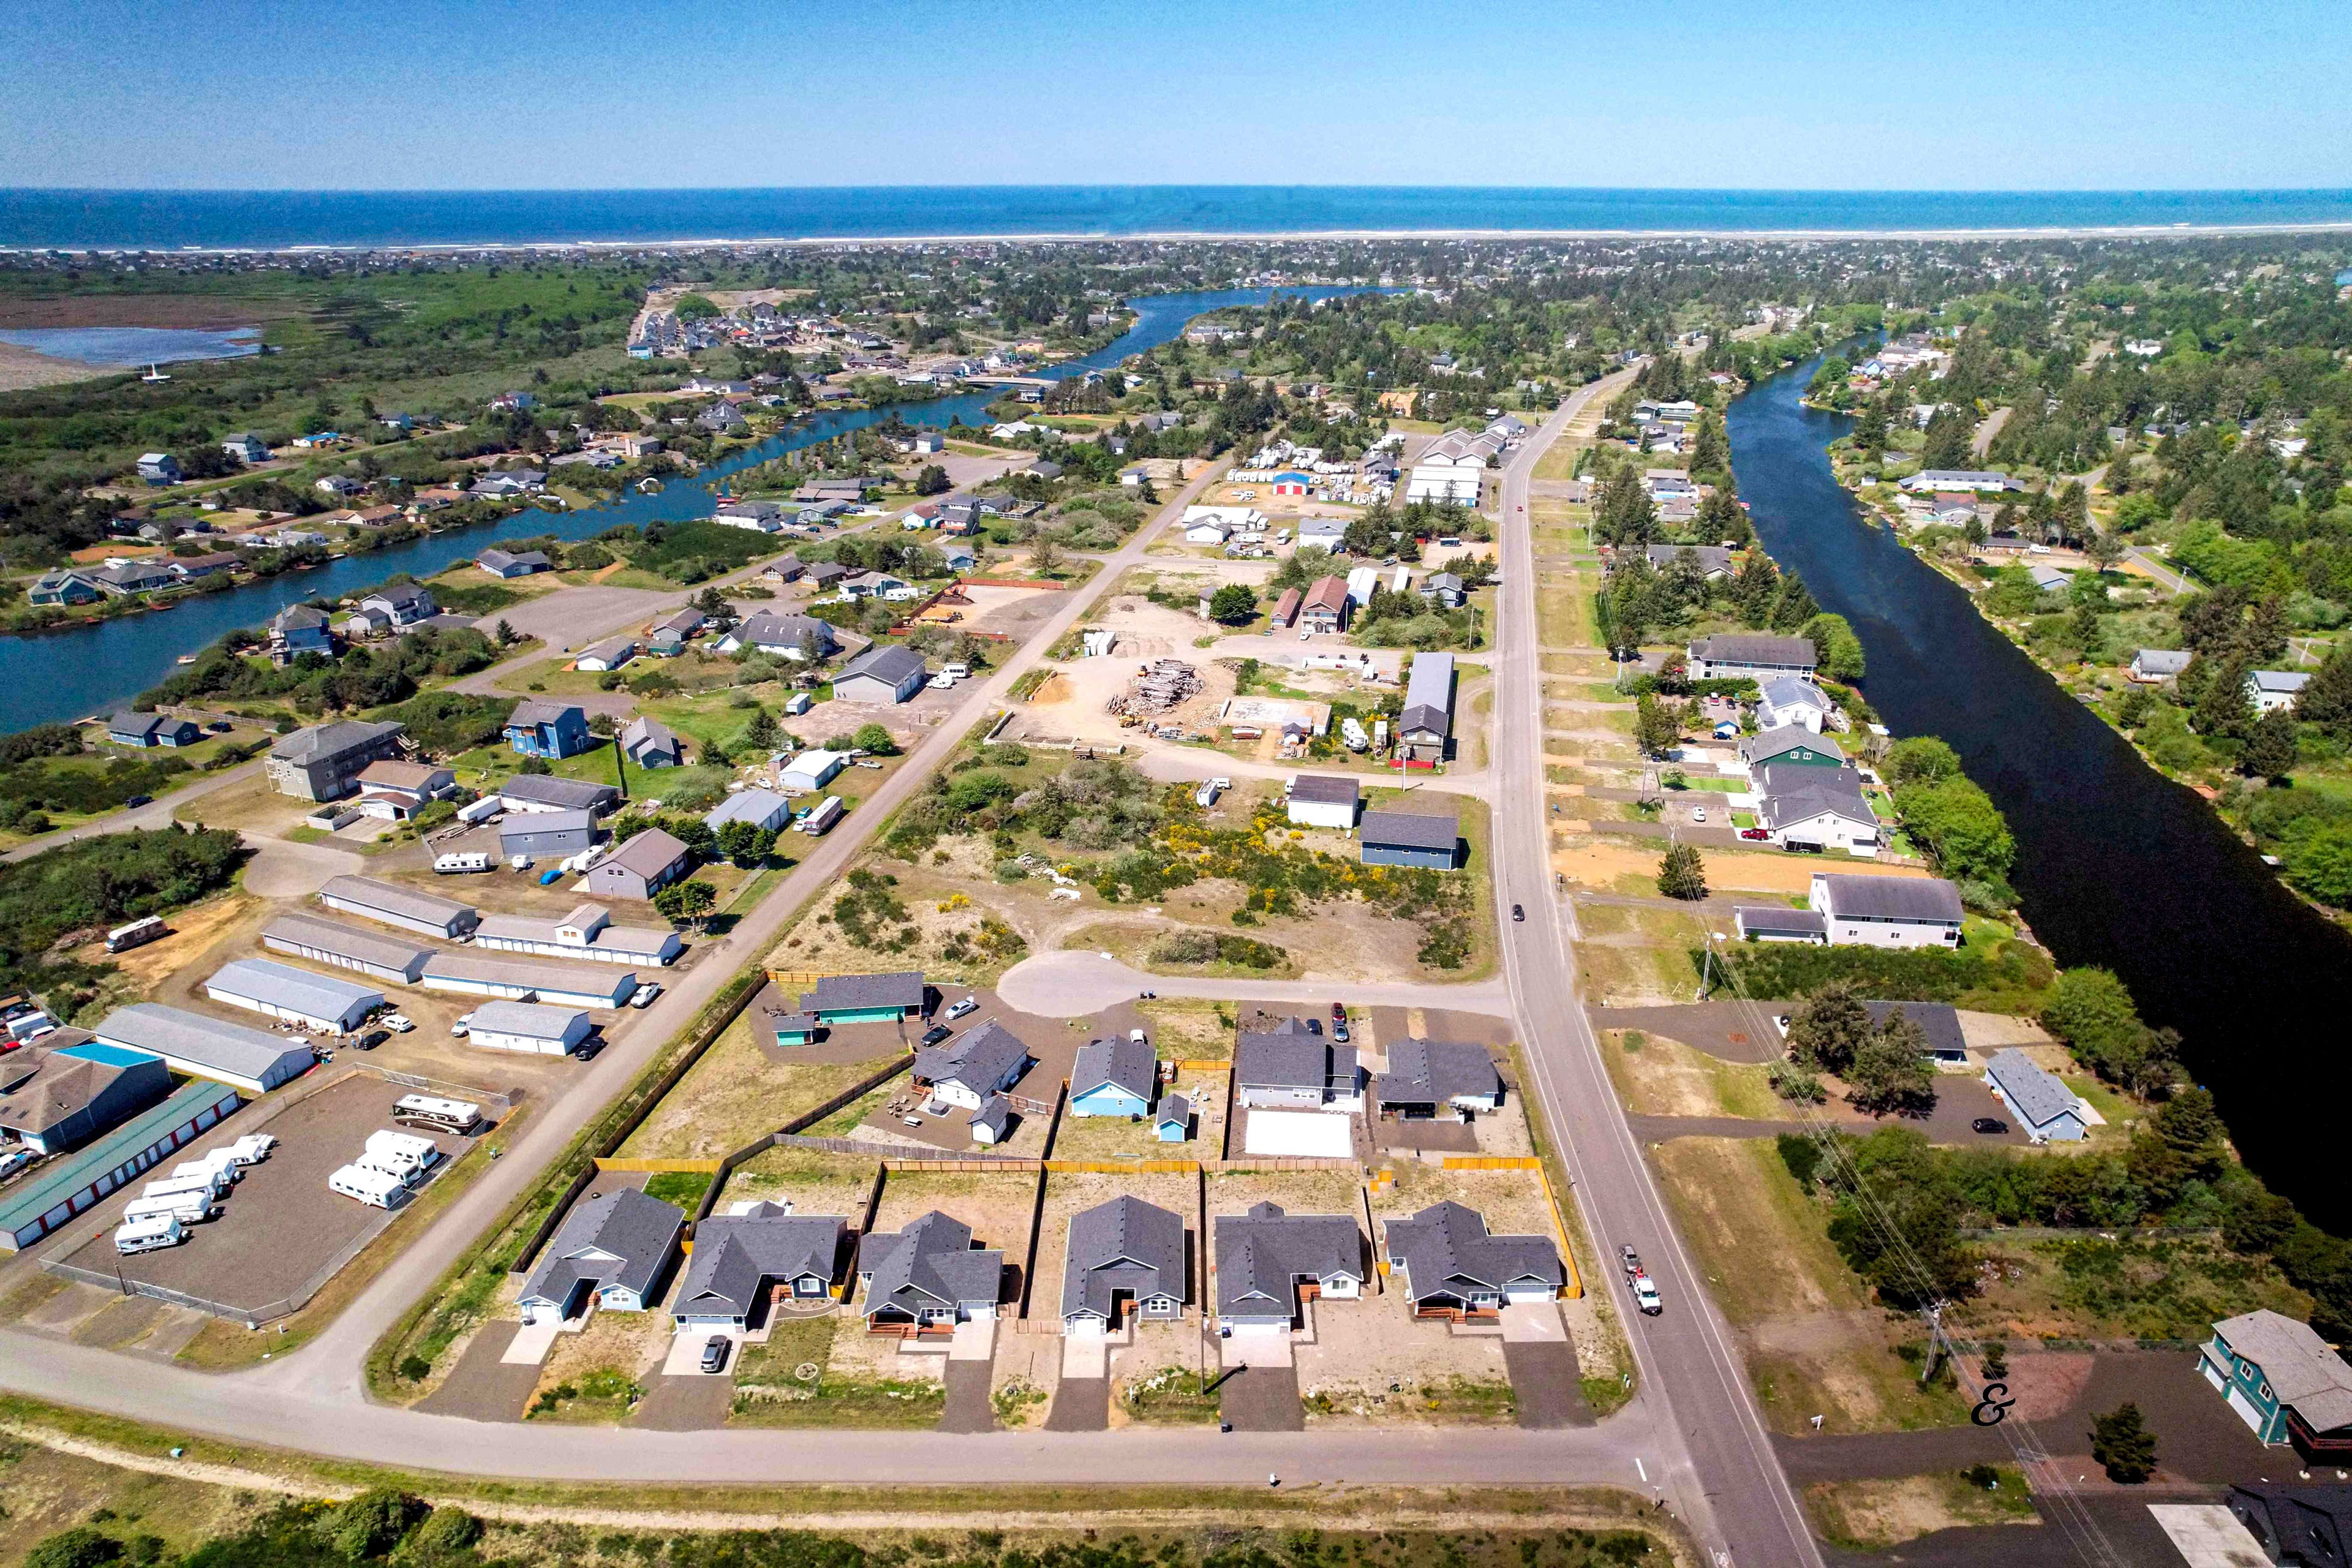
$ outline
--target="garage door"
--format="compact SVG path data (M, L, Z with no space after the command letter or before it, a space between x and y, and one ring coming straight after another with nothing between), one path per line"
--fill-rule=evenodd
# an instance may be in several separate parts
M2228 1391L2227 1403L2259 1437L2263 1433L2264 1422L2261 1414L2234 1384Z

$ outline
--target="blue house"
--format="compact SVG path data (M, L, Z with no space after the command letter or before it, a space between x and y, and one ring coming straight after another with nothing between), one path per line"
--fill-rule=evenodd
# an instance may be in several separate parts
M144 749L160 745L176 747L193 744L203 738L203 729L192 721L158 713L142 714L125 709L109 719L107 738L111 743Z
M1158 1141L1167 1142L1182 1142L1190 1138L1192 1111L1189 1100L1184 1096L1171 1093L1162 1098L1154 1123L1154 1133Z
M583 708L527 699L516 705L503 729L512 751L524 755L552 759L562 759L589 750L593 741Z
M2292 1443L2307 1461L2324 1457L2338 1465L2352 1449L2352 1369L2306 1324L2266 1309L2214 1323L2212 1338L2200 1348L2199 1372L2264 1444Z
M1150 1114L1158 1086L1157 1055L1148 1043L1131 1038L1094 1041L1078 1050L1071 1076L1068 1115L1139 1117Z

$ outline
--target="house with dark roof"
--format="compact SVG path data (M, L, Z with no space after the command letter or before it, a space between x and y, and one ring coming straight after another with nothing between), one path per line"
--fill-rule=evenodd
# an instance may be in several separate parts
M1943 879L1845 875L1814 873L1809 900L1813 910L1824 916L1829 942L1906 948L1923 946L1958 947L1966 913L1954 883Z
M1739 759L1752 770L1769 765L1798 765L1837 768L1846 766L1845 755L1837 742L1803 724L1790 723L1741 738L1738 749Z
M1757 942L1789 942L1817 944L1828 943L1826 918L1819 911L1792 910L1784 906L1736 906L1734 911L1735 931L1740 940Z
M2226 1506L2252 1536L2268 1562L2287 1568L2338 1568L2352 1561L2352 1489L2342 1485L2303 1485L2263 1481L2231 1486Z
M870 1233L860 1239L856 1265L858 1282L866 1295L860 1310L871 1332L898 1334L949 1331L959 1322L995 1317L1003 1285L1003 1255L1001 1250L977 1248L970 1226L936 1209L913 1221L901 1233Z
M1187 1297L1188 1251L1183 1217L1130 1195L1122 1195L1073 1215L1069 1222L1062 1297L1062 1316L1067 1333L1101 1333L1118 1331L1130 1316L1163 1321L1181 1318Z
M1937 1063L1946 1065L1965 1065L1968 1059L1967 1041L1956 1008L1949 1004L1916 1001L1871 1000L1861 1003L1871 1017L1874 1027L1883 1028L1891 1016L1899 1011L1919 1028L1925 1039L1925 1055Z
M1652 543L1645 546L1644 553L1649 565L1662 573L1669 571L1687 553L1704 582L1727 581L1733 574L1732 551L1720 545L1680 545L1666 543Z
M2263 1444L2292 1443L2305 1460L2340 1464L2352 1451L2352 1368L2309 1325L2269 1310L2259 1310L2212 1324L2212 1336L2200 1349L2198 1370Z
M501 858L568 858L592 847L599 837L593 814L584 809L510 814L498 825L499 851Z
M1455 1318L1493 1315L1507 1303L1555 1300L1567 1278L1554 1239L1541 1235L1492 1235L1481 1213L1448 1200L1424 1209L1410 1218L1387 1222L1385 1242L1391 1279L1401 1281L1414 1316Z
M1408 761L1443 762L1447 753L1451 735L1455 668L1452 654L1444 652L1419 652L1413 658L1397 727L1398 744Z
M1468 1121L1479 1111L1498 1110L1504 1098L1504 1084L1486 1048L1475 1044L1408 1038L1389 1047L1387 1070L1370 1080L1377 1114L1387 1120L1426 1121L1440 1119Z
M828 658L840 651L841 645L832 626L809 616L780 614L762 609L749 616L717 645L719 651L731 653L746 647L801 663Z
M1818 852L1835 847L1864 855L1875 855L1881 844L1878 818L1863 793L1859 773L1853 770L1792 763L1772 763L1755 769L1756 818L1775 844L1792 850Z
M273 661L282 666L306 652L332 653L333 642L330 617L325 611L307 604L296 604L279 612L269 624L269 651Z
M683 842L660 828L648 828L635 835L588 870L588 891L593 896L648 900L672 883L691 873L695 863L693 854Z
M1992 1054L1983 1081L2008 1106L2033 1142L2075 1142L2088 1135L2083 1101L2056 1077L2037 1065L2017 1047L2006 1047Z
M0 1058L0 1129L36 1154L53 1154L81 1146L171 1093L171 1074L163 1060L152 1054L100 1044L87 1030L59 1029Z
M1354 1047L1336 1045L1293 1016L1269 1032L1238 1034L1234 1054L1234 1084L1236 1102L1245 1107L1286 1110L1353 1110L1360 1108L1363 1091L1362 1076Z
M928 1089L934 1100L979 1111L989 1099L1014 1086L1034 1060L1025 1043L992 1018L939 1046L917 1051L910 1072L917 1088Z
M833 689L835 700L880 704L900 704L911 699L924 686L926 671L922 657L899 645L876 644L845 664L834 679Z
M677 1206L650 1197L637 1188L623 1187L593 1194L576 1205L544 1252L519 1302L525 1323L578 1319L593 1305L608 1310L642 1311L657 1298L685 1231L687 1215Z
M512 552L494 546L484 550L475 560L476 566L487 574L503 579L510 579L551 570L553 564L542 551Z
M159 746L176 747L193 744L203 738L203 729L192 721L162 713L140 713L127 709L117 712L108 721L107 738L110 743L142 749Z
M647 769L672 768L684 765L686 758L684 746L675 732L656 720L642 713L621 731L620 742L624 752L630 762Z
M670 1310L679 1331L743 1329L756 1326L772 1301L813 1302L827 1299L838 1274L847 1223L845 1217L795 1214L786 1205L755 1201L734 1213L707 1217L696 1224L689 1262Z
M1453 869L1459 864L1460 837L1456 816L1411 811L1369 810L1364 813L1360 828L1360 864Z
M373 762L400 756L404 726L392 721L341 721L302 729L278 741L268 754L267 770L273 785L281 794L315 801L335 800L355 789L358 775Z
M526 814L562 811L585 811L601 816L620 805L620 791L613 785L595 781L571 779L550 774L516 774L499 784L498 790L501 804L508 812Z
M1355 827L1360 791L1356 779L1340 775L1297 774L1290 781L1286 802L1287 820L1291 826L1325 827L1346 831Z
M527 698L518 703L503 725L503 733L512 751L520 754L552 760L570 756L590 749L592 738L583 707Z
M1780 674L1811 675L1819 664L1813 644L1806 637L1741 632L1715 634L1691 642L1686 648L1687 668L1691 679L1752 679L1760 681Z
M1366 1278L1361 1235L1353 1217L1346 1215L1291 1215L1274 1202L1262 1202L1240 1215L1219 1215L1214 1222L1216 1313L1220 1328L1246 1332L1285 1332L1300 1324L1304 1301L1318 1295L1349 1300L1360 1298Z
M813 991L800 995L800 1008L825 1025L894 1020L921 1016L928 1004L928 987L921 971L821 976Z
M1108 1116L1139 1117L1149 1113L1158 1090L1159 1069L1156 1053L1148 1042L1122 1037L1092 1041L1077 1052L1069 1081L1068 1115L1078 1117Z

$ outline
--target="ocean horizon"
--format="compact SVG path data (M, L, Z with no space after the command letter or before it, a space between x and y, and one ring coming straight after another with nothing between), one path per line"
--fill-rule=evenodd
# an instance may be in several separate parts
M128 249L443 247L987 237L1362 235L1988 234L2352 227L2352 188L2278 190L1879 192L1514 187L1089 185L1086 186L868 186L716 189L449 191L269 191L0 188L0 247Z

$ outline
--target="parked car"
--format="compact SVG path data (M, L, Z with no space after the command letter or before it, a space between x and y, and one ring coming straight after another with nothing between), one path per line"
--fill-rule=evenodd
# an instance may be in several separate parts
M976 1010L979 1005L975 997L966 996L949 1008L946 1016L950 1020L964 1016Z
M1146 1032L1139 1027L1130 1030L1129 1039L1131 1043L1139 1046L1148 1044L1148 1037Z
M1706 814L1705 806L1694 806L1693 811L1693 819L1695 823L1704 824L1706 820Z
M390 1031L378 1029L367 1033L357 1037L353 1042L356 1047L364 1051L370 1051L391 1038Z
M714 1334L706 1342L700 1360L700 1370L706 1373L716 1373L725 1367L731 1347L731 1342L725 1334Z
M628 1004L632 1008L642 1009L650 1005L662 994L664 987L658 982L646 982L640 984L630 998Z
M468 1036L474 1015L469 1013L460 1016L450 1025L450 1034L454 1037L463 1037Z
M1344 1044L1349 1042L1351 1037L1348 1024L1342 1019L1332 1024L1332 1038L1337 1042Z
M1739 830L1739 837L1746 840L1764 840L1769 837L1769 830L1759 827L1749 827Z
M1644 1273L1635 1277L1631 1283L1639 1310L1645 1315L1660 1315L1663 1310L1662 1299L1654 1284Z
M935 1047L950 1037L953 1031L944 1025L934 1025L923 1035L921 1042L925 1047Z
M0 1177L10 1175L30 1164L35 1157L30 1150L20 1147L0 1152Z
M2008 1124L2000 1119L1990 1117L1978 1117L1971 1121L1971 1130L1977 1133L1986 1135L2001 1135L2009 1131Z
M395 1012L384 1016L381 1021L385 1026L397 1033L404 1033L412 1031L415 1027L415 1022L403 1014Z
M228 721L216 721L206 723L205 728L208 731L215 733L227 733L234 728Z
M139 794L130 797L124 802L125 808L135 808L152 804L154 798L152 795Z

